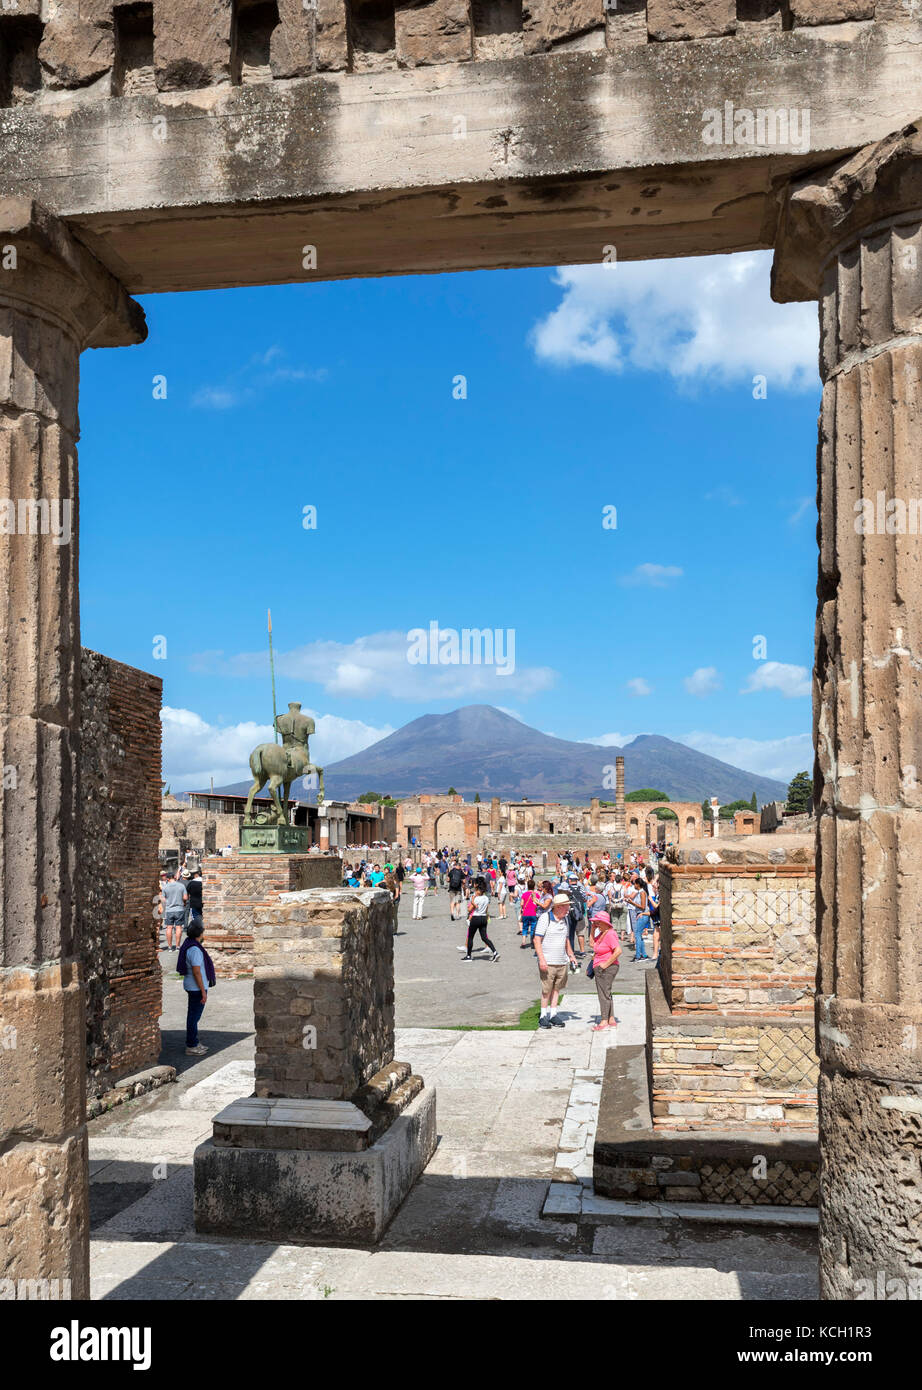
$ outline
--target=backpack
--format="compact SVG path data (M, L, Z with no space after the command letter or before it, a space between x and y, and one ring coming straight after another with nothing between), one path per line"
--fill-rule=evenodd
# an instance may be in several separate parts
M202 952L204 959L204 970L207 986L212 987L216 985L216 974L214 965L208 952L200 941L187 936L181 945L177 960L177 973L184 978L190 973L190 969L187 965L187 953L190 947L197 945Z

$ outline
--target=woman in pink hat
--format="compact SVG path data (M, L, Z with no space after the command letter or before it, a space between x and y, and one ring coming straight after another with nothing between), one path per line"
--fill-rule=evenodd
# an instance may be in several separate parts
M600 1022L594 1026L593 1031L600 1031L618 1026L613 1014L612 987L618 972L621 947L618 935L612 925L609 914L598 910L590 919L590 941L593 952L593 977L596 985L600 1008Z

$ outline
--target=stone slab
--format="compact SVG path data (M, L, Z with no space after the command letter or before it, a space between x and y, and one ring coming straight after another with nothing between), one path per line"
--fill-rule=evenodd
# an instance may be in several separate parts
M213 1140L216 1146L256 1149L298 1150L359 1151L367 1148L372 1122L352 1102L297 1099L268 1099L255 1097L233 1101L214 1118Z
M195 1150L195 1228L200 1233L238 1235L267 1240L313 1240L345 1245L377 1243L437 1146L435 1090L426 1089L410 1104L381 1139L363 1152L351 1153L310 1150L249 1149L218 1146L210 1140Z

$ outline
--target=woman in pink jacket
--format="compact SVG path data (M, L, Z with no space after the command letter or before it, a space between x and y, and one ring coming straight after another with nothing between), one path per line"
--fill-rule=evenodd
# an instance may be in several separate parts
M592 916L590 923L590 941L593 952L593 977L596 985L600 1008L600 1020L592 1031L599 1031L618 1026L613 1014L612 987L618 972L621 947L619 938L611 923L609 914L600 910Z

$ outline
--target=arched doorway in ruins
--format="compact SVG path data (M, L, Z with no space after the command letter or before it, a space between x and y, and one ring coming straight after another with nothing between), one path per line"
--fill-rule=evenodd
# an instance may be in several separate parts
M445 811L437 818L434 828L435 849L452 848L460 848L465 842L465 829L463 817L455 811Z

